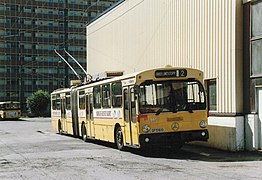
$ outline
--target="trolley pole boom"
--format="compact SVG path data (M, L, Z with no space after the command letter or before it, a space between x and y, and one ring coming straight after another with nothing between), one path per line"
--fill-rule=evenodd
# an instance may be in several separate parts
M72 58L83 71L86 75L87 77L88 73L86 71L78 61L68 52L67 52L65 48L64 49L64 50L69 57Z
M89 74L87 72L77 60L67 51L66 51L65 47L64 49L65 53L72 59L76 62L78 66L82 69L86 76L86 80L91 81L92 80L92 76Z
M58 53L56 49L54 49L55 53L67 64L74 73L78 78L79 79L81 80L81 76L77 74L77 73L69 63L64 59L62 55Z

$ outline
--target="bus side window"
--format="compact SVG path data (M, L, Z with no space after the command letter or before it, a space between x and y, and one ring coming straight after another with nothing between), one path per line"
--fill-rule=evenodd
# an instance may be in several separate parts
M86 100L85 104L86 102L86 117L89 117L89 112L90 114L89 110L89 106L88 108L89 104L89 96L87 94L85 98Z
M79 109L85 109L85 95L81 95L83 94L79 95Z
M57 95L56 102L56 110L61 110L61 100L60 95Z
M94 108L99 109L97 108L101 108L101 91L99 90L101 90L100 86L95 86L97 87L94 87L93 93L94 95L94 99L93 97L94 103Z
M102 107L105 108L109 108L111 107L110 94L110 84L105 84L107 85L103 85L102 88Z
M125 88L123 92L124 98L124 119L127 123L129 120L129 103L128 90L126 89Z
M56 110L56 96L52 96L52 110ZM1 109L2 107L1 106L3 105L0 105Z
M89 98L90 105L89 103L90 107L90 118L92 121L93 117L93 94L90 94L89 96L90 100Z
M71 110L70 96L70 93L66 95L66 110Z
M120 82L114 82L116 83L112 83L112 106L115 107L122 107L122 83Z

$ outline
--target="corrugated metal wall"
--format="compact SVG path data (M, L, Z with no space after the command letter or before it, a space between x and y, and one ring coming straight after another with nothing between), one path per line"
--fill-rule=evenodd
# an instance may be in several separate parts
M242 0L126 0L126 1L88 26L87 28L88 50L87 56L88 64L87 70L92 73L108 70L123 70L127 73L149 68L163 66L170 64L174 66L183 66L196 68L204 71L206 79L217 78L218 106L218 112L225 113L242 113Z

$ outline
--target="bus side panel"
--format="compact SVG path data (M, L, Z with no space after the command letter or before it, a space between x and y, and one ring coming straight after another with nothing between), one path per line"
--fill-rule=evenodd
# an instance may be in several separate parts
M72 115L71 110L66 110L66 130L68 134L73 135L73 130L72 119Z
M4 119L3 118L4 111L0 111L0 119Z
M115 141L114 133L115 127L115 126L117 123L121 125L122 121L123 123L122 119L115 120L111 119L96 119L94 120L95 134L95 139L101 140L114 143Z
M61 120L61 111L59 110L51 110L51 115L52 127L55 132L57 133L59 132L58 128L59 130L58 125L58 121Z

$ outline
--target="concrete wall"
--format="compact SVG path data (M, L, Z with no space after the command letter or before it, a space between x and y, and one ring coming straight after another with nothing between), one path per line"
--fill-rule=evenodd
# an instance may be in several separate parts
M215 0L209 1L201 0L197 1L187 0L167 0L163 1L155 0L127 0L91 24L87 28L87 68L89 73L93 73L108 70L123 70L127 73L149 68L163 66L170 64L174 66L185 66L199 69L203 71L205 79L216 79L217 83L217 101L218 107L216 113L223 114L231 114L235 124L238 124L239 119L243 124L243 117L237 117L236 114L241 114L243 109L242 74L242 0ZM221 124L219 128L210 126L210 143L214 143L220 141L224 141L226 145L216 147L233 150L243 149L237 143L233 144L220 139L222 134L225 134L227 128L219 129L224 126ZM237 142L238 128L236 132L228 135ZM210 117L211 123L213 117Z

